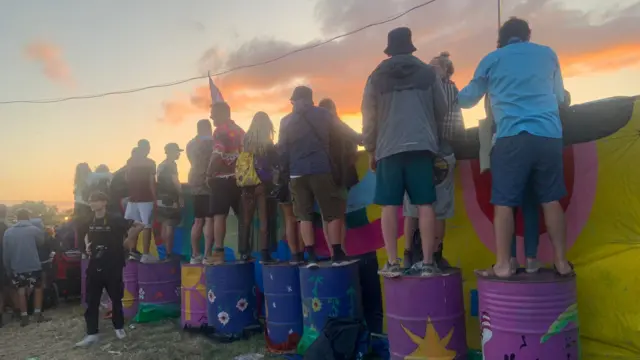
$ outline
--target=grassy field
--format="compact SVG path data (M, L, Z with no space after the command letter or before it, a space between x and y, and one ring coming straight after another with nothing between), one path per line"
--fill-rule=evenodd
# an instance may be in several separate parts
M126 328L128 336L125 341L116 340L110 320L101 320L101 342L90 349L74 349L74 344L84 336L85 328L82 307L77 304L63 304L58 308L50 311L46 314L54 320L50 323L40 324L33 323L22 329L16 321L9 322L9 318L5 314L5 326L0 329L0 360L24 360L32 358L40 360L121 359L160 359L164 360L209 359L231 360L240 355L252 353L265 354L265 344L262 335L258 334L248 340L235 342L230 344L219 344L211 341L203 336L189 334L180 330L178 319L151 324L135 324Z

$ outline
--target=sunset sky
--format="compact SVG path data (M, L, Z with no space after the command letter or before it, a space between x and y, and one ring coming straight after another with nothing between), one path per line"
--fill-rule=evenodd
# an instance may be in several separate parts
M0 101L46 99L123 90L173 81L261 61L394 15L426 0L314 0L154 1L150 0L94 2L75 0L6 2L0 15L0 61L3 75L0 84ZM208 115L209 99L206 79L181 85L129 94L51 104L0 104L0 202L22 200L71 201L74 167L79 162L87 162L93 167L105 162L113 171L123 165L139 138L150 139L153 159L163 161L163 146L170 141L184 146L194 135L196 121ZM496 46L497 0L440 0L393 22L290 57L275 63L214 78L232 108L234 119L246 129L255 111L267 111L277 125L290 107L288 99L294 85L307 84L313 87L317 98L332 97L344 119L357 130L361 130L359 108L365 79L383 57L387 31L397 26L409 26L413 31L418 56L427 61L445 49L450 52L457 69L454 79L460 88L466 84L479 60ZM574 104L615 95L640 95L640 0L503 0L503 19L515 14L530 21L534 41L554 47L562 63L566 87L572 94ZM465 112L466 126L474 126L484 114L480 108ZM185 157L179 161L180 178L185 182L189 163Z

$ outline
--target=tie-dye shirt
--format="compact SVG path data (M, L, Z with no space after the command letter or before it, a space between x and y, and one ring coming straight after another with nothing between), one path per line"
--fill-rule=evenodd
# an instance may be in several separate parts
M213 134L213 156L208 172L212 177L221 178L235 177L235 166L238 157L243 148L243 143L245 132L242 128L237 125L234 121L231 120L221 125L217 126Z

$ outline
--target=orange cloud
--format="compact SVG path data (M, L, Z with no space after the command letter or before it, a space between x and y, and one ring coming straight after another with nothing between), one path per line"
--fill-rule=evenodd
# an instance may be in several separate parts
M396 26L408 26L412 29L417 56L427 61L444 50L450 51L456 67L454 78L461 87L467 83L481 58L496 47L496 11L494 3L474 0L440 1L416 11L393 23L373 28L311 50L301 52L268 65L236 71L221 77L219 86L234 111L286 111L290 108L288 97L296 84L310 84L317 100L323 97L334 98L342 114L359 114L362 93L367 77L383 58L387 32ZM525 0L504 3L503 14L521 16L530 22L533 32L533 41L551 46L557 51L562 64L565 77L578 76L588 73L612 71L640 64L640 38L633 34L640 34L640 4L614 9L606 13L607 18L597 24L592 23L590 15L580 11L567 9L559 2L551 0ZM352 0L348 2L320 0L316 6L317 20L326 37L351 30L415 5L418 0L404 0L383 2L372 7L369 0ZM256 38L231 51L223 53L214 48L208 50L200 60L201 70L222 70L267 60L315 42L299 45L272 39ZM199 87L193 94L201 93Z
M57 45L42 41L36 41L27 45L24 50L24 53L27 58L40 64L45 75L54 82L62 84L66 86L73 86L75 83L68 65L65 61L62 55L62 51Z

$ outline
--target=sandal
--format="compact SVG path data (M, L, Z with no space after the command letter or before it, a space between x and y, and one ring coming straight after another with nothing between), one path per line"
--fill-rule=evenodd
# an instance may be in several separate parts
M484 277L496 277L504 279L506 279L516 274L517 270L512 267L510 261L510 272L509 276L505 277L501 277L496 274L495 271L495 264L492 265L489 269L481 270L475 270L476 275Z
M554 272L555 272L557 276L565 278L570 277L576 276L576 274L574 270L574 265L570 262L568 262L569 265L571 269L571 271L565 274L560 273L554 264Z

